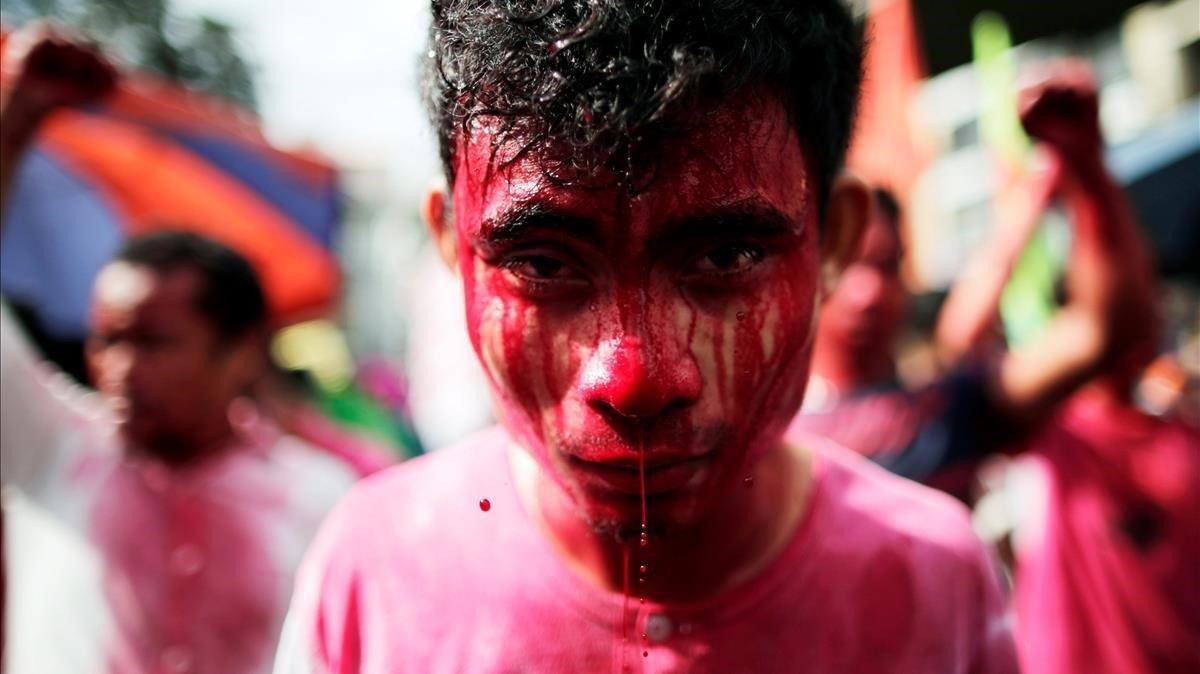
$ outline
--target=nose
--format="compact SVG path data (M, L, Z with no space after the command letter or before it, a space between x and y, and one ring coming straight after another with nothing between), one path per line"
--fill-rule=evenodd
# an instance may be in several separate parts
M670 353L640 337L632 335L621 335L603 342L586 363L582 376L582 391L589 407L604 415L631 421L649 420L673 410L689 407L699 399L701 385L699 370L690 355L685 353Z

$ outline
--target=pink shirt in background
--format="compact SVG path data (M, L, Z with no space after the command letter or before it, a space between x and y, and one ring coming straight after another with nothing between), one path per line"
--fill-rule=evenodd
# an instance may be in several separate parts
M1017 579L1018 645L1026 674L1188 674L1200 672L1200 433L1195 428L1142 416L1117 417L1087 398L1076 396L1031 444L1046 470L1046 512L1042 532L1027 549L1019 549Z
M512 486L506 452L510 439L495 428L453 448L424 456L365 480L337 507L305 560L276 667L277 674L413 674L527 672L758 672L951 674L1015 672L1015 657L1001 592L989 557L969 527L966 511L948 497L891 475L844 450L817 442L813 496L807 514L783 552L755 579L710 601L689 605L645 604L593 586L571 573L524 513Z
M115 420L99 395L86 393L38 360L4 307L0 304L0 401L6 588L4 674L263 674L269 671L299 560L325 514L357 478L350 466L266 424L247 418L235 444L219 455L183 470L125 453Z

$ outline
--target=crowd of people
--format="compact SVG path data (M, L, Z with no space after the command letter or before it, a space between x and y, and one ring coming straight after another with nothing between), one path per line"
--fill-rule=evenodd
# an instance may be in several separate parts
M907 314L901 205L890 192L844 170L865 50L861 25L841 0L669 3L604 0L481 7L465 0L434 0L424 88L445 171L421 208L436 249L461 282L468 335L489 383L498 424L458 444L394 466L290 397L267 353L272 324L254 268L228 246L173 228L131 240L95 281L86 352L91 391L55 372L4 305L0 307L3 484L3 671L7 674L397 674L403 672L803 672L1183 674L1200 671L1200 430L1186 421L1141 410L1131 393L1161 340L1154 268L1133 209L1104 164L1097 89L1085 64L1061 61L1021 92L1020 123L1052 160L1052 189L1067 209L1073 237L1059 309L1035 341L1010 348L995 330L1001 293L1025 238L1006 222L949 294L935 332L943 375L914 390L897 377L896 336ZM48 31L21 57L0 111L0 223L21 158L55 110L101 99L121 76L95 49ZM978 467L998 456L1037 465L1043 480L1036 526L1003 564L973 530L969 507L979 496Z

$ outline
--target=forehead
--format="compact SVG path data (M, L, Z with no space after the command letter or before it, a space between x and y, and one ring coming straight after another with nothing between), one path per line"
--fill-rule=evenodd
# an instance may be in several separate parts
M200 289L201 280L197 271L187 267L181 267L164 271L158 271L145 266L119 261L110 264L103 268L95 284L93 296L93 311L100 318L124 315L130 318L167 318L176 319L197 313L195 307L195 298Z
M460 140L456 160L454 196L457 227L470 233L489 223L501 222L516 212L538 206L593 221L603 229L650 235L657 226L717 207L739 205L757 209L769 208L798 223L816 206L805 154L780 100L768 94L747 93L695 112L678 131L655 141L653 148L639 148L633 170L647 176L643 186L632 191L625 180L605 168L590 179L565 185L549 176L535 149L526 149L519 139L497 147L485 123Z

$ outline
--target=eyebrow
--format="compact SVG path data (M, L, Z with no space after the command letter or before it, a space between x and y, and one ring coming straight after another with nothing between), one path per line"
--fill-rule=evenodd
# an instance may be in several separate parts
M799 231L800 225L773 206L757 200L747 200L725 205L701 214L687 216L670 222L650 238L649 245L657 246L681 239L717 238L733 234L768 238L785 236ZM603 235L600 226L593 220L562 211L544 203L535 203L516 207L496 217L486 219L481 223L479 239L486 246L501 246L542 234L552 234L598 244L602 243Z
M550 233L595 243L601 241L601 231L597 223L590 219L563 212L545 204L535 203L517 207L494 218L487 218L481 224L479 238L483 243L491 245L502 245L543 233Z
M726 205L711 211L678 219L670 222L652 237L652 245L660 245L677 239L696 239L725 237L732 234L773 238L800 232L801 225L773 206L756 200L750 200Z

